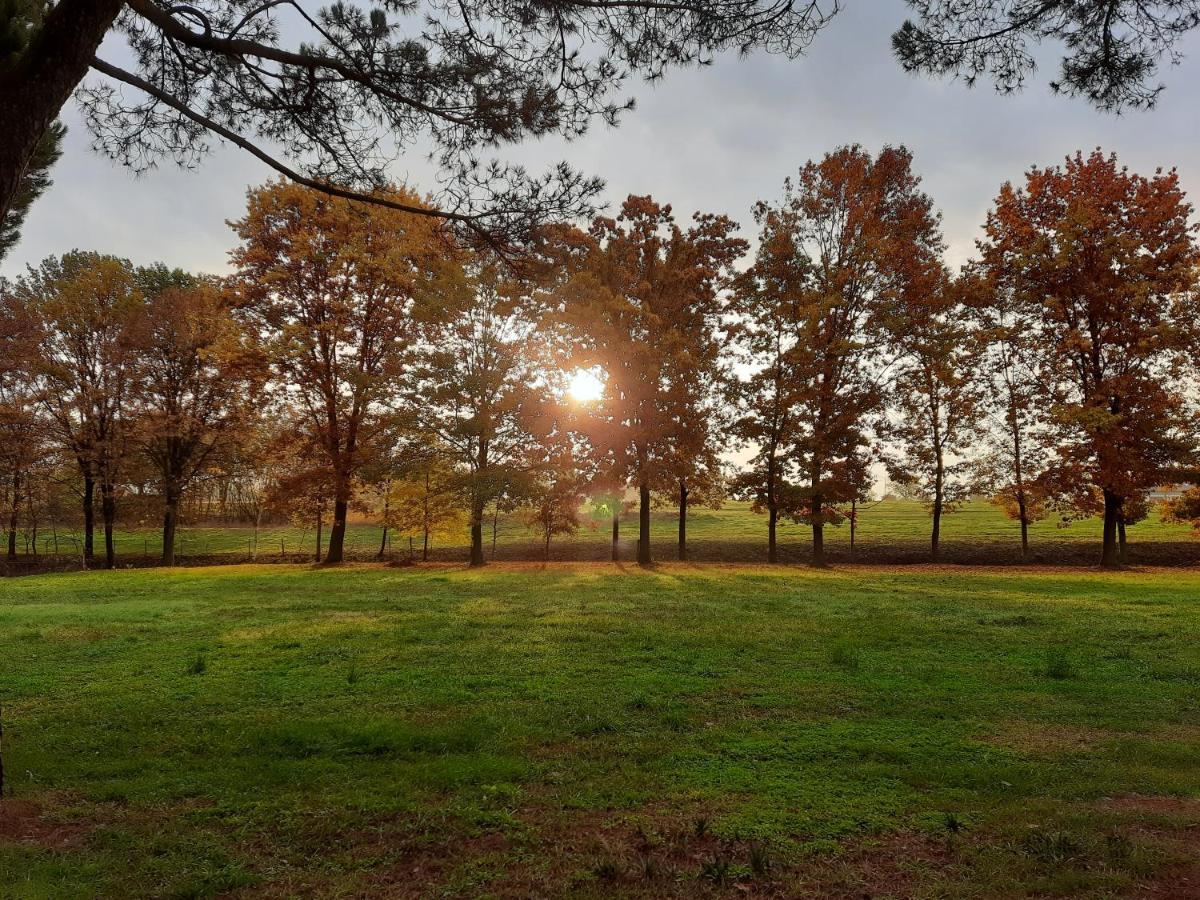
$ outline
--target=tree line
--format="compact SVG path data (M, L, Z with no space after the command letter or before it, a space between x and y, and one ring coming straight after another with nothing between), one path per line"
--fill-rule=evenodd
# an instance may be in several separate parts
M445 220L411 211L432 202L404 188L379 191L386 203L364 204L283 180L250 190L227 277L199 275L77 250L48 260L0 286L0 458L9 560L19 556L19 537L78 508L83 559L115 564L114 529L120 505L162 516L162 563L173 564L181 509L202 489L256 524L270 513L328 526L327 563L343 561L348 516L360 508L395 533L428 537L450 527L469 529L471 565L482 565L500 513L519 509L545 542L576 529L588 498L612 515L614 559L625 505L638 508L638 563L651 563L650 513L656 501L678 508L679 558L686 558L688 508L737 496L765 516L768 560L775 562L781 521L810 529L812 564L825 565L825 528L855 523L879 470L930 510L930 556L938 558L942 518L977 492L991 496L1019 526L1023 555L1029 552L1028 525L1044 517L1103 516L1102 566L1124 563L1124 528L1148 514L1147 494L1163 482L1197 480L1196 361L1200 347L1200 255L1189 204L1173 170L1140 176L1099 151L1077 154L999 189L973 259L956 272L946 264L940 219L904 148L844 146L802 166L776 199L756 204L754 250L728 216L698 212L686 221L650 197L629 196L615 216L543 226L520 258L464 242ZM1171 506L1168 514L1200 523L1195 489ZM568 390L580 372L603 388L585 399Z

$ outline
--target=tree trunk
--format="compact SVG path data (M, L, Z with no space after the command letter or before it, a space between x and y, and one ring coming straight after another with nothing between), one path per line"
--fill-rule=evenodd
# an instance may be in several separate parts
M1122 568L1128 564L1126 530L1126 524L1123 514L1118 519L1118 533L1119 561Z
M777 547L777 534L778 512L776 489L775 446L772 442L767 460L767 486L768 526L768 563L774 563L778 562Z
M111 569L115 568L114 528L116 507L115 498L115 485L108 483L102 482L101 486L102 502L102 513L105 541L105 562L106 568Z
M857 498L851 498L851 510L849 523L850 545L850 558L852 562L856 561L856 540L857 518Z
M486 561L483 550L483 520L486 504L482 488L489 473L488 442L481 439L476 456L476 473L478 477L474 487L474 494L472 498L470 567L474 568L486 566Z
M934 416L934 433L936 465L932 514L931 545L931 558L934 563L939 562L940 552L940 529L943 510L944 484L944 460L940 440L940 434L937 423L938 419Z
M650 526L651 496L649 483L643 481L639 486L639 522L638 563L643 566L650 565L652 561L650 541Z
M427 562L428 558L430 531L430 513L429 509L430 489L430 483L431 475L427 465L424 477L425 487L422 499L422 522L423 544L422 561Z
M1021 555L1022 561L1027 561L1029 553L1028 526L1028 519L1027 506L1023 490L1018 489L1017 500L1021 532Z
M317 511L316 520L316 547L314 555L314 561L320 563L322 556L322 541L323 519L323 508L319 506Z
M814 495L811 504L812 538L812 555L810 565L815 568L823 568L827 566L824 550L824 524L823 517L824 513L823 498L819 495Z
M161 563L165 566L175 566L175 542L178 518L179 494L178 488L173 485L166 485L164 489L165 500L163 526Z
M942 501L939 495L935 497L932 514L931 547L931 558L933 562L938 562L940 557L940 529L942 514Z
M544 561L549 562L550 557L551 533L548 528L545 536L544 549Z
M84 560L90 565L94 560L94 547L95 513L94 504L95 480L90 474L84 473L84 488L82 502L83 523L84 531Z
M21 479L19 469L13 472L11 485L12 495L7 541L7 557L9 561L15 561L17 553L16 535L19 522L20 491Z
M615 562L619 561L619 533L620 525L619 521L620 499L614 501L612 516L612 538L611 559Z
M687 558L687 550L686 535L689 493L685 481L681 479L679 485L679 510L678 533L678 559L685 562Z
M0 144L0 221L5 218L17 193L37 144L88 71L91 60L124 4L124 0L60 0L47 13L41 27L17 65L0 75Z
M482 494L472 500L470 566L474 568L486 565L486 561L483 550L483 520L485 505Z
M1104 490L1104 515L1102 553L1100 564L1101 568L1110 569L1117 569L1121 568L1118 543L1118 521L1121 505L1121 499L1108 490Z
M492 524L491 559L495 561L497 543L498 527L498 521L499 507L497 498L494 505Z
M329 544L325 556L325 564L339 564L343 562L345 536L347 524L348 507L351 491L349 474L339 474L336 481L333 520L330 532Z
M390 515L390 504L391 482L390 477L385 483L384 509L383 512L383 527L380 548L376 558L382 559L386 553L388 534L388 523Z

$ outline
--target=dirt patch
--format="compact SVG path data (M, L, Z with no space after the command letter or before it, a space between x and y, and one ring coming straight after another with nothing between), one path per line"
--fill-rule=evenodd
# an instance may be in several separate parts
M59 821L47 814L46 809L35 801L17 798L1 798L0 803L0 844L24 845L47 849L73 849L84 845L92 829L88 824Z
M1052 755L1090 751L1107 742L1118 739L1124 736L1120 733L1081 726L1037 722L1023 719L1005 721L999 729L978 738L986 743L1028 755Z
M1105 799L1100 804L1101 808L1108 811L1135 813L1135 814L1167 817L1174 820L1184 820L1200 829L1200 798L1191 798L1166 795L1149 795L1132 794Z
M802 875L794 885L802 896L864 900L911 897L917 894L924 883L950 870L955 864L953 845L943 837L903 831L888 835L851 842L844 850L819 864L815 873L809 876Z

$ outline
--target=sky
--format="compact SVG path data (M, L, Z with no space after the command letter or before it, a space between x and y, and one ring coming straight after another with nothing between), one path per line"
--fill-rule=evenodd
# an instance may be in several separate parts
M852 0L800 60L760 54L748 58L724 57L708 68L674 71L655 87L632 81L626 87L639 104L616 129L597 124L585 138L569 144L553 139L511 148L504 157L538 171L561 159L608 182L604 198L614 209L628 193L651 194L686 217L695 211L729 214L751 238L753 202L780 198L784 178L812 159L842 144L859 143L875 152L885 144L904 144L914 153L914 166L943 217L948 262L955 267L970 258L990 203L1005 180L1019 180L1030 165L1054 165L1076 150L1114 150L1131 169L1150 175L1156 167L1177 167L1185 190L1200 199L1200 99L1191 88L1200 81L1200 32L1182 45L1186 61L1161 73L1167 88L1155 110L1117 116L1096 111L1080 100L1054 96L1047 87L1057 60L1056 48L1047 48L1044 68L1018 96L999 96L985 83L971 89L962 83L905 75L890 53L889 36L906 16L903 0ZM269 179L273 172L235 148L218 146L196 171L180 171L169 162L140 178L89 150L90 138L72 107L63 113L70 130L51 190L33 206L20 243L0 265L0 274L13 276L46 256L77 248L116 254L141 265L157 261L195 271L224 273L234 237L226 222L241 216L247 188ZM433 171L419 154L397 166L392 175L422 190L433 186Z

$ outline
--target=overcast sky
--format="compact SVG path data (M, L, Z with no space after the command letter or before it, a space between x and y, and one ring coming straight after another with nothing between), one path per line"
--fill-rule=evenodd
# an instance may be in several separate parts
M741 222L749 238L753 201L778 198L783 179L805 162L840 144L858 142L875 151L886 143L906 145L914 154L916 169L943 216L950 263L957 265L970 256L984 216L1000 185L1034 164L1054 164L1076 149L1115 151L1132 169L1148 174L1156 167L1178 167L1185 189L1200 198L1200 102L1192 88L1200 71L1200 40L1193 38L1182 47L1189 60L1162 73L1168 87L1155 111L1117 116L1095 112L1085 102L1053 96L1045 85L1052 72L1043 70L1020 96L1001 97L986 87L905 76L890 54L889 36L906 15L902 0L850 0L847 9L817 38L808 56L794 61L766 55L723 59L707 69L673 72L657 87L629 83L639 105L616 130L598 126L585 140L568 145L556 141L518 147L508 155L536 172L560 158L607 181L606 199L614 204L629 193L650 193L685 215L697 210L726 213ZM55 186L33 207L20 244L0 266L0 274L14 275L46 256L77 248L113 253L142 264L157 261L197 271L224 272L233 237L225 221L240 216L247 187L268 179L270 171L235 148L219 148L194 172L177 171L169 163L139 179L89 150L89 137L72 108L64 117L71 129L63 158L54 171ZM432 185L432 171L417 157L393 174L421 189Z

